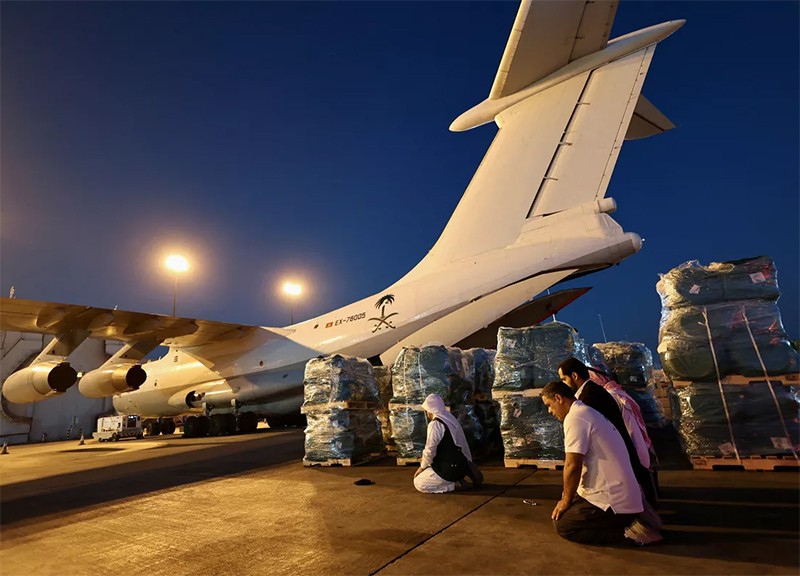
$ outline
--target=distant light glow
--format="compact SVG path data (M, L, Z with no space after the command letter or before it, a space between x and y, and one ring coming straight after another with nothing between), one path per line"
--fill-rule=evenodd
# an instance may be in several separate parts
M165 266L170 270L177 273L181 273L185 272L189 270L189 263L187 259L181 255L176 254L172 254L167 257L165 261Z
M301 295L303 291L303 286L296 282L288 281L283 283L282 289L285 294L293 298L295 298Z

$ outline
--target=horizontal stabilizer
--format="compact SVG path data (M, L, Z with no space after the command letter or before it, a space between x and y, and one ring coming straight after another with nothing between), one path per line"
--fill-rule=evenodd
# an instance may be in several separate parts
M605 48L618 4L617 0L562 0L558 1L522 0L489 95L489 99L497 99L517 92L561 68L573 60Z
M658 134L675 128L675 125L646 98L642 95L640 95L632 118L625 137L626 140L632 140L644 138Z

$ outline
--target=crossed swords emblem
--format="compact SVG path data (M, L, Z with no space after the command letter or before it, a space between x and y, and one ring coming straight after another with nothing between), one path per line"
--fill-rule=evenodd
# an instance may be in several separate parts
M374 333L381 330L384 326L392 329L397 328L388 319L398 314L398 312L394 312L387 315L385 312L385 307L392 304L394 301L394 294L387 294L383 296L376 302L375 307L381 309L381 316L368 319L368 321L372 321L377 322L372 331Z

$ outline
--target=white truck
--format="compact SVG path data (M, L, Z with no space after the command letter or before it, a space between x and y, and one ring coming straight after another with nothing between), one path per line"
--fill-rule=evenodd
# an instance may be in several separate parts
M126 438L143 438L144 433L139 416L132 415L126 416L111 416L98 418L97 425L97 431L93 433L93 438L101 442L108 441L116 441Z

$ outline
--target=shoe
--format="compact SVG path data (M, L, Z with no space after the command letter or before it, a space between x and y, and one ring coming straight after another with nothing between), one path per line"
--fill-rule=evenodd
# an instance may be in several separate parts
M659 532L654 529L647 526L638 520L634 520L634 522L624 530L624 536L633 541L633 543L639 546L642 546L662 541L663 539Z

